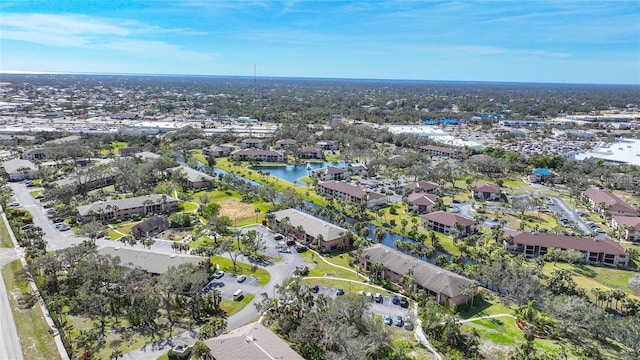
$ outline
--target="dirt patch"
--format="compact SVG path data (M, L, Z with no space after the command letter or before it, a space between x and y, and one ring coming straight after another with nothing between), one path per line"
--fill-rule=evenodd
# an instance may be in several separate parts
M218 202L221 208L220 211L220 215L229 217L234 220L244 219L255 215L255 207L251 204L243 203L239 200L235 198L230 198Z

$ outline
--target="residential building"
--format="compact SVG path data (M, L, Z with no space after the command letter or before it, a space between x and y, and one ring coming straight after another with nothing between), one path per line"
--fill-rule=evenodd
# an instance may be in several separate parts
M34 144L38 143L37 137L30 135L10 135L0 134L0 145L11 145L30 144Z
M415 283L415 290L423 289L430 295L435 297L437 302L441 304L453 303L457 306L468 303L477 292L477 288L470 279L439 267L432 264L378 243L363 250L361 255L357 255L363 268L368 272L372 271L373 264L381 264L383 268L381 276L384 280L401 285L403 276L411 269Z
M348 170L351 175L366 176L368 172L368 169L365 164L361 163L349 163L347 167Z
M254 138L250 139L243 139L240 145L241 149L263 149L265 144L264 140L262 139L257 139Z
M284 162L285 158L283 154L277 151L271 150L249 149L240 149L242 150L237 150L231 153L229 156L232 160L249 161L276 162Z
M626 203L611 192L594 188L590 188L582 192L583 199L587 201L593 211L604 215L607 213L613 216L638 216L638 210Z
M210 355L213 360L236 360L240 359L263 360L285 359L288 360L304 360L304 358L295 352L285 341L275 334L268 328L258 322L254 322L213 338L204 341L204 343L210 350Z
M455 149L446 147L431 145L427 145L419 148L421 152L423 152L433 156L440 156L449 158L458 159L464 158L464 154L462 151Z
M2 163L2 167L3 167L8 176L8 181L19 181L27 179L36 179L38 174L38 169L31 161L22 159L12 159Z
M423 193L412 193L407 196L406 201L409 206L409 211L415 213L422 214L427 213L433 211L438 202L439 196L432 194L421 192Z
M151 214L168 212L175 209L177 204L177 199L162 194L153 194L151 195L141 196L123 199L112 200L85 205L78 207L78 220L82 222L97 221L123 220L128 218L135 214L143 217Z
M366 191L359 187L348 183L333 181L329 181L327 182L319 183L317 189L318 193L342 199L350 203L359 203L363 201L367 202L367 208L370 208L383 205L387 203L387 199L386 195L370 191Z
M532 170L528 177L529 182L534 183L554 183L559 182L560 178L557 173L554 172L549 169L545 168L537 168Z
M293 146L295 146L297 145L297 141L293 139L280 139L282 140L277 140L275 144L275 148L280 150L287 149Z
M399 190L403 195L409 193L416 192L432 194L436 192L440 187L440 185L436 183L425 181L417 181L415 182L411 182L401 186Z
M316 147L309 146L298 150L298 157L302 159L324 159L324 152L323 150Z
M215 178L209 175L202 172L188 167L180 166L175 168L170 169L171 172L178 171L182 171L185 175L183 184L186 188L197 190L202 189L206 189L211 188L215 186Z
M601 264L613 266L626 266L628 263L628 257L621 245L616 242L608 240L596 240L592 238L587 238L572 236L559 235L544 233L534 233L522 231L504 231L509 240L505 241L504 246L507 250L516 253L523 253L528 256L533 257L543 256L552 248L560 250L565 250L572 249L584 253L583 262Z
M155 234L159 233L169 228L169 224L166 217L162 216L152 216L146 220L139 223L135 225L131 228L131 235L137 238L148 238Z
M140 152L142 151L142 148L138 147L122 147L124 148L120 148L118 151L119 156L123 157L127 157Z
M316 169L312 171L312 175L316 177L321 181L326 181L337 180L335 181L348 180L349 178L349 171L345 169L330 166L325 168Z
M24 152L24 156L26 160L36 160L45 159L47 156L47 150L44 148L33 148L35 149L31 149Z
M351 248L351 240L350 231L344 228L337 226L308 214L294 209L287 209L272 213L273 219L272 228L282 224L284 220L290 226L285 231L288 235L292 235L305 245L321 246L325 251L333 251L339 249ZM318 237L323 241L318 245Z
M97 173L88 171L76 170L76 174L61 179L54 182L55 186L62 186L71 185L75 186L77 192L81 193L85 193L88 191L105 187L114 184L116 177L115 173L109 170Z
M152 152L146 151L143 151L132 154L132 156L143 161L152 161L161 157L161 156Z
M636 216L613 216L611 222L612 228L617 230L621 228L624 232L624 239L627 241L640 242L640 217Z
M323 141L318 141L315 146L323 150L327 150L334 151L339 149L339 145L335 142L330 140L321 140Z
M234 147L225 145L213 145L209 147L207 147L202 149L203 155L208 155L218 158L216 157L221 157L228 156L234 149Z
M166 254L144 250L120 247L105 247L98 249L98 253L102 255L107 255L114 258L119 256L121 265L135 268L139 268L151 274L162 274L168 271L172 267L176 267L186 263L190 263L196 265L207 264L209 267L209 260L205 257L177 254Z
M462 227L460 236L472 235L476 231L475 227L477 223L475 220L460 216L460 215L442 211L437 211L428 214L422 215L422 226L429 229L449 235L455 227L456 223L461 225Z
M500 187L498 185L486 183L476 183L473 188L471 192L473 199L481 199L485 200L492 201L500 200L502 195Z

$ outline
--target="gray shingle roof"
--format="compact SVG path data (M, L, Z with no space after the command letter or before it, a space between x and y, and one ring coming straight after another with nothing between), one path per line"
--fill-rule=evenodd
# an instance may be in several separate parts
M29 169L29 171L36 171L37 168L31 161L22 159L14 159L3 162L2 165L8 174L19 172L20 169L23 168Z
M276 359L291 360L304 360L304 358L298 354L284 341L270 330L259 323L255 322L244 326L217 337L203 341L209 348L214 359L219 360L238 360L242 359L259 360L272 360Z
M288 209L279 211L273 213L277 221L281 221L284 217L289 217L290 224L294 227L303 226L307 234L315 238L319 235L322 235L324 241L327 241L339 238L343 232L348 232L347 229L337 226L318 218L294 209Z
M407 270L412 269L416 283L426 289L443 294L450 298L453 298L463 294L464 290L473 282L467 278L424 261L390 248L382 244L376 244L363 250L363 256L369 255L369 263L381 263L389 270L401 275L406 274Z
M112 200L104 202L99 202L87 205L79 206L78 209L78 213L82 216L88 215L91 211L99 213L100 209L106 210L107 206L111 204L111 207L117 206L121 210L129 209L143 206L144 202L148 200L156 204L162 203L164 196L166 203L178 201L174 198L169 196L159 194L150 194L152 195L141 196L123 199Z
M176 267L182 264L187 263L197 264L207 258L196 256L172 254L163 254L144 250L116 247L106 247L98 250L98 254L109 255L113 257L119 257L121 261L120 264L126 266L140 267L143 270L155 274L161 274L165 272L171 267Z

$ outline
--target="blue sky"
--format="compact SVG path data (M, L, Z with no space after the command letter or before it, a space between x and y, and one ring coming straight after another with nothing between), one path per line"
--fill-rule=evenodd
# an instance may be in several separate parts
M0 71L15 71L235 75L252 76L256 64L258 76L355 78L438 80L640 84L640 1L442 1L316 1L92 0L21 1L1 0L0 5Z

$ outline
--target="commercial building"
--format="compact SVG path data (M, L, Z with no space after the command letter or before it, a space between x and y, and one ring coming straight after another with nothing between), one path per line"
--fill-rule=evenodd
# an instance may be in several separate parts
M624 164L640 166L640 139L620 139L618 142L612 143L598 142L591 151L575 154L574 157L577 160L593 160L598 159L603 160L608 163L619 164Z

